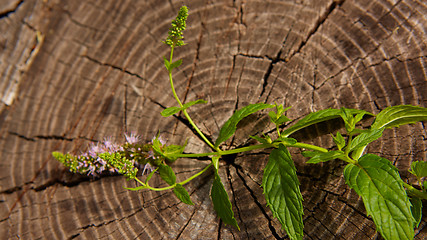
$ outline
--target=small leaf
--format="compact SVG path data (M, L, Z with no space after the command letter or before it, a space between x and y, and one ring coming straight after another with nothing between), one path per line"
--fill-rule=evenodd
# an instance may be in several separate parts
M199 99L197 100L186 103L183 105L183 109L185 109L189 108L189 107L194 105L197 104L204 104L208 102L202 99Z
M177 160L177 157L174 155L181 154L182 154L186 146L187 142L187 140L183 146L179 145L169 145L165 147L164 146L163 153L164 155L168 160L173 162L173 161Z
M339 151L320 152L314 152L306 151L302 153L304 155L302 156L310 157L310 159L305 163L310 163L314 164L316 163L325 162L343 157L345 157L346 156L343 151L337 150Z
M201 99L197 99L199 100L192 101L185 104L184 104L182 108L180 107L175 106L164 109L161 113L161 114L163 117L167 117L177 113L181 111L182 110L189 108L191 106L196 104L207 103L207 101Z
M291 239L302 239L303 235L303 221L302 217L303 213L302 196L299 187L299 182L296 173L296 169L292 160L289 152L286 147L280 144L278 149L274 149L271 153L263 174L262 185L267 203L274 215L279 221Z
M354 138L351 142L347 147L348 149L349 147L349 151L355 150L357 148L365 146L370 143L376 140L381 137L384 130L384 128L380 128L382 129L373 129L367 132L364 132Z
M262 138L258 136L250 136L250 138L254 139L263 144L270 144L272 142L270 138L271 137L265 136L265 138Z
M344 168L344 175L346 183L362 197L367 214L371 216L378 230L385 239L414 239L414 220L410 208L411 204L404 188L400 177L397 168L393 166L389 160L372 154L366 154L359 159L357 165L349 164Z
M276 106L276 112L272 111L268 112L271 122L277 125L280 125L286 122L291 120L283 114L292 107L289 107L285 109L284 110L283 105L277 105L276 103L275 108Z
M159 173L161 177L164 181L170 185L174 185L176 182L176 177L171 167L167 165L163 164L159 166Z
M419 198L415 197L411 197L410 199L411 205L412 203L411 210L412 214L415 220L414 228L418 228L422 218L422 202Z
M223 142L230 138L234 133L236 131L236 127L239 122L240 121L244 118L251 114L264 109L274 107L274 105L267 104L263 103L258 103L256 104L252 104L245 107L235 112L227 121L223 126L220 131L219 135L215 143L215 147L217 147Z
M219 165L219 158L221 157L217 156L212 156L212 162L216 172L218 171Z
M322 110L315 112L309 114L290 127L286 129L282 132L282 135L286 137L297 131L314 124L326 121L333 119L340 118L341 110L339 109L324 109L326 110ZM355 114L362 113L362 112L368 115L372 115L372 114L363 110L352 109L348 109L351 114Z
M164 64L167 70L170 71L170 62L165 58L167 57L163 57L164 61Z
M158 169L157 167L155 170L151 171L147 177L146 176L145 184L147 184L150 179L151 179L154 174Z
M417 106L407 105L400 105L388 107L380 112L376 117L375 121L371 127L372 129L387 128L399 127L401 125L408 124L412 124L421 121L427 121L427 108Z
M276 112L272 111L271 110L268 114L272 123L276 123L275 122L277 118L277 116Z
M186 189L180 184L176 184L176 185L173 190L173 191L175 195L180 200L184 203L191 205L193 205L195 204L191 201L190 196Z
M297 142L297 140L293 138L284 137L280 137L278 138L273 142L281 142L282 144L286 146L290 146L296 144Z
M333 140L337 146L338 150L340 150L344 147L346 143L344 138L338 131L336 136L335 138L332 134Z
M182 59L180 59L176 61L171 64L170 65L170 71L171 71L175 68L179 67L182 63Z
M280 125L288 121L290 121L290 120L287 116L283 115L279 117L275 122L275 124Z
M229 199L227 192L226 192L224 187L216 170L215 174L215 178L211 189L211 197L214 207L215 210L222 221L226 224L232 225L233 226L240 230L240 229L235 218L234 219L234 214L232 210L232 205Z
M362 120L365 114L363 111L362 113L358 113L354 118L355 123L357 123Z
M175 114L179 112L180 110L181 112L181 108L180 107L172 106L174 107L170 107L165 109L161 112L161 114L163 117L167 117Z
M412 173L418 177L420 178L425 177L427 177L427 161L415 161L411 163L411 173Z

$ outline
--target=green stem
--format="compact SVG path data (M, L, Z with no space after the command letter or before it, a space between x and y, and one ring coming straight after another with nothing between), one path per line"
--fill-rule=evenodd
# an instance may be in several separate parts
M186 110L185 108L183 111L182 111L189 122L193 127L202 139L213 149L217 151L221 151L220 150L219 148L214 146L205 136L196 125L192 120Z
M228 150L216 152L202 153L179 154L178 154L170 156L173 157L181 158L185 157L189 158L202 157L212 156L214 155L218 156L234 154L259 149L269 148L276 147L280 143L273 143L271 144L261 144L244 147ZM323 152L328 152L328 150L314 145L303 143L297 143L292 145L288 144L283 144L287 147L293 147L302 148Z
M403 186L407 189L408 195L420 198L421 199L427 200L427 192L424 192L419 190L408 184L404 182L403 181Z
M203 153L185 154L177 154L172 156L174 157L181 158L185 157L189 158L202 157L212 156L214 155L218 156L234 154L244 152L253 150L258 149L274 147L274 145L272 144L260 144L256 145L253 145L245 147L228 150L216 152Z
M217 150L215 151L220 151L219 148L214 146L205 136L196 125L191 118L187 112L186 109L182 110L182 111L187 119L191 125L199 135L211 148ZM173 72L169 71L169 75L170 85L174 96L176 100L181 108L183 107L183 105L178 96L174 87L172 75L172 73ZM173 62L173 53L175 45L174 44L171 48L170 60L170 64L174 63Z
M276 124L276 128L278 135L279 139L281 134L280 132L279 125Z
M349 146L351 145L353 135L351 134L349 134L348 138L347 147L346 147L344 152L346 156L347 155L348 157L350 150ZM357 157L356 159L358 159Z
M311 150L323 152L328 152L328 150L324 148L309 144L303 143L299 143L300 142L290 145L285 144L285 146L289 147L293 147L309 149Z
M151 187L148 183L144 183L140 180L137 178L134 179L139 182L142 185L147 187L145 188L155 191L162 191L170 189L173 189L176 185L177 183L176 183L173 185L166 187L161 188ZM177 184L183 185L189 182L195 178L199 176L205 172L205 171L209 169L210 166L212 166L212 163L211 163L208 165L203 169L199 172L197 173L185 180L180 182Z

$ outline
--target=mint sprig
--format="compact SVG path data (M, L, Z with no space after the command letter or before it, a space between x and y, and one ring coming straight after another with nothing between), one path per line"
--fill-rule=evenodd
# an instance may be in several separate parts
M188 7L182 6L172 23L164 43L170 47L170 57L163 60L168 74L171 90L177 103L163 110L160 115L167 117L180 113L184 115L192 129L209 146L211 151L200 153L185 153L187 142L181 145L167 144L159 135L148 142L143 142L141 136L134 134L125 134L126 143L114 142L108 138L90 145L87 151L79 155L67 153L53 152L53 156L72 172L97 177L108 175L107 173L120 174L135 182L137 186L125 189L133 190L172 191L177 198L185 204L194 205L184 185L205 173L213 166L213 178L210 195L214 209L223 222L240 230L229 196L217 171L223 155L238 154L258 149L272 149L267 163L263 171L262 186L267 205L291 239L303 239L303 205L296 168L288 148L301 148L303 156L308 158L307 164L320 164L334 160L340 160L347 163L343 173L345 181L354 191L362 197L367 213L371 216L380 234L386 239L414 239L414 229L419 226L422 216L422 200L427 200L427 163L423 161L413 161L409 172L415 176L417 183L412 186L401 179L397 169L386 159L376 155L363 153L367 146L382 137L383 132L390 128L427 120L427 109L419 106L403 105L388 107L377 114L374 122L370 127L362 128L360 122L373 114L363 110L342 108L338 109L327 109L310 113L288 127L284 125L291 120L284 114L289 108L279 104L258 103L250 104L234 112L220 129L215 142L210 142L213 137L205 136L186 111L195 104L208 103L200 98L183 104L174 88L173 75L183 63L182 59L173 60L174 49L185 44L183 33L188 15ZM260 143L226 150L219 149L221 145L235 134L239 122L246 117L268 108L275 108L268 113L271 124L261 136L249 136ZM341 119L345 127L331 137L336 147L328 149L299 141L289 136L303 129L333 119ZM209 157L212 161L198 172L184 180L179 180L173 170L173 164L182 157L189 158ZM152 187L149 181L154 178L160 178L165 182L162 187Z

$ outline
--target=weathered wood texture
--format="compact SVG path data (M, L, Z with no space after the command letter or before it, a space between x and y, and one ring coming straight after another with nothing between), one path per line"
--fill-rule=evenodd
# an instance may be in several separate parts
M149 0L69 1L22 1L2 0L0 4L0 100L0 239L271 239L287 237L267 207L259 186L268 154L264 152L241 154L221 161L221 175L231 199L241 231L225 226L217 218L209 198L211 175L207 174L187 185L196 206L189 206L178 202L171 192L130 192L122 187L135 185L116 175L94 180L81 176L72 175L51 157L51 151L80 153L88 143L110 136L123 142L123 132L137 131L148 141L159 131L171 143L182 143L188 138L187 152L209 151L198 138L178 117L162 118L159 114L163 108L175 105L161 57L169 55L169 48L162 43L182 1ZM189 112L206 135L213 139L218 135L219 128L236 109L251 103L276 101L292 107L288 115L294 120L312 111L333 107L361 108L376 113L390 105L411 104L427 107L427 18L427 6L425 0L374 0L216 1L185 0L190 10L188 29L185 33L187 45L176 50L176 58L183 58L183 64L174 75L178 95L187 101L204 98L210 103L193 107ZM302 158L293 149L304 199L305 239L375 239L379 236L371 219L367 217L361 199L345 185L341 173L344 165L338 161L317 165L305 165ZM415 160L427 160L427 134L425 125L419 124L386 131L382 140L369 147L368 151L389 158L401 171L402 176L406 181L408 165ZM273 130L262 113L249 118L226 148L251 143L247 135ZM182 159L173 165L180 179L190 176L208 163L200 160ZM416 232L416 239L427 239L425 216ZM318 137L311 140L307 137L309 141L328 147L333 146L329 137ZM161 182L155 179L153 185Z

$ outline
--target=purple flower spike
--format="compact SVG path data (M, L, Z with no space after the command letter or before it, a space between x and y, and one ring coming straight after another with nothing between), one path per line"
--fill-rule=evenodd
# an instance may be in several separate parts
M126 140L129 144L133 144L137 143L141 140L141 136L138 135L134 133L130 133L129 136L126 132L125 135Z
M108 138L104 138L103 145L104 143L105 151L112 154L118 151L122 151L123 150L122 147L117 144L111 140L111 137L106 137Z
M97 156L97 154L102 153L104 152L103 147L101 147L98 143L96 144L92 143L90 146L89 150L88 151L88 155L94 158L98 157Z

